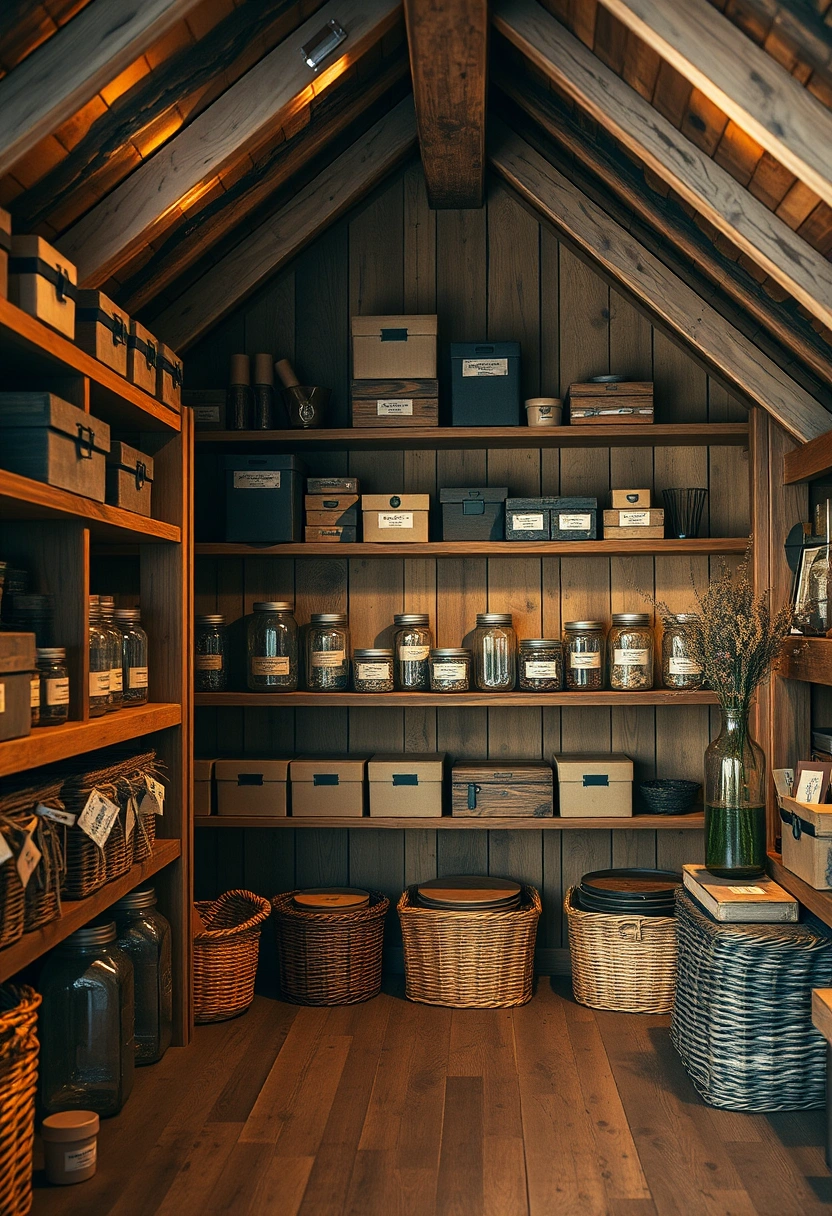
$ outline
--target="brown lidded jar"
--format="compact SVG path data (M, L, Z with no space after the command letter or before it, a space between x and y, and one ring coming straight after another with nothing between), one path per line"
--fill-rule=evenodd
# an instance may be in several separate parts
M67 1185L84 1181L94 1176L97 1162L97 1137L99 1129L99 1115L95 1112L79 1110L68 1110L49 1115L43 1121L41 1134L44 1145L46 1172L50 1184Z

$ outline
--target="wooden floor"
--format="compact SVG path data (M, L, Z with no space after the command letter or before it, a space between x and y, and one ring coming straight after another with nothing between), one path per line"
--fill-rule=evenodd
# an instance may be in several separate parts
M133 1096L122 1115L101 1125L98 1176L84 1185L50 1189L36 1175L35 1216L186 1216L219 1213L297 1216L569 1216L576 1212L593 1216L811 1216L832 1210L832 1180L823 1162L824 1111L749 1116L709 1109L698 1099L669 1042L668 1018L596 1013L575 1005L562 981L541 979L532 1003L514 1011L452 1011L407 1003L396 989L361 1007L301 1010L261 997L243 1019L198 1029L193 1046L169 1052L159 1065L139 1071Z

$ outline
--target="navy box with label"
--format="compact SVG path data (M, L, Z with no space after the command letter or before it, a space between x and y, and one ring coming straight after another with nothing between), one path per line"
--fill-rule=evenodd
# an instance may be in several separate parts
M225 457L226 505L225 541L243 543L281 543L301 540L303 535L302 503L305 466L296 456L255 456L235 455Z
M521 423L520 343L516 342L497 342L493 343L452 343L450 347L451 381L451 418L453 426L515 426Z

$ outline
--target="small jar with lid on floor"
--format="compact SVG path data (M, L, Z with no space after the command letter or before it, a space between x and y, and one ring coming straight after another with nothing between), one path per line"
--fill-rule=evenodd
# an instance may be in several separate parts
M478 614L473 646L475 659L477 688L482 691L509 691L514 689L516 678L516 663L517 641L511 614L489 612Z
M247 622L247 685L251 691L296 691L298 687L298 631L292 603L284 601L256 601L253 605L253 612Z
M568 691L600 691L604 685L605 651L605 631L603 622L598 620L580 620L564 622L563 641L565 686Z
M137 1064L152 1064L160 1060L172 1041L172 1000L171 933L169 922L157 909L155 889L150 888L135 890L122 898L112 908L118 932L117 945L132 960L134 971L135 1015L135 1048Z
M306 639L306 684L309 691L328 692L348 691L349 686L350 658L350 642L347 613L312 613Z
M609 666L609 686L612 691L644 691L652 689L654 680L654 636L650 616L645 613L613 613L612 624L607 640L607 650Z
M125 707L145 704L148 699L149 673L148 654L148 637L141 625L141 614L138 608L116 609L115 614L115 623L122 635L123 701Z

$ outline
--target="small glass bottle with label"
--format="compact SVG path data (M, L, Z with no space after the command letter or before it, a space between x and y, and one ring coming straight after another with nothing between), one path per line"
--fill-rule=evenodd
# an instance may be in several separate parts
M123 677L121 653L121 632L114 623L115 602L112 596L100 595L99 602L103 627L107 629L110 637L110 694L108 706L108 711L115 711L121 709L123 705Z
M432 649L429 660L431 692L458 693L470 691L473 656L471 650L465 648L448 647Z
M382 648L364 648L355 650L353 656L353 687L356 692L373 693L383 693L392 692L394 688L394 654L392 649Z
M30 695L31 727L38 727L40 720L40 674L37 669L31 674L30 685Z
M509 691L513 689L516 681L516 664L517 642L511 614L495 613L477 614L477 625L474 636L474 648L476 663L476 682L480 691Z
M225 690L227 683L225 618L220 614L206 614L195 617L195 645L194 668L195 692L212 692Z
M430 687L429 659L432 643L429 614L402 613L394 616L395 635L394 644L395 661L394 666L394 680L396 689L403 691L428 691Z
M563 638L565 686L568 691L597 691L602 689L604 682L605 634L603 622L595 620L565 621Z
M694 614L677 614L666 620L662 641L662 684L667 688L686 690L694 690L702 687L704 677L701 666L691 657L684 624L694 619Z
M148 636L141 626L140 608L116 609L115 614L115 622L122 635L123 702L125 707L145 704L148 699Z
M298 629L293 615L294 607L290 602L274 601L258 601L253 604L253 613L247 621L247 684L250 691L296 691L298 686Z
M525 691L540 692L556 692L561 690L563 683L563 648L561 642L555 639L522 639L519 644L518 664L519 668L519 688Z
M90 597L89 618L89 711L90 717L102 716L108 712L110 697L111 638L101 616L99 597L94 595Z
M63 724L68 720L69 706L69 681L66 663L66 649L58 647L40 648L36 651L36 662L39 679L39 726L51 726Z
M607 641L607 649L609 665L609 686L614 691L644 691L652 689L654 680L654 637L649 613L613 613L612 626Z
M306 686L311 691L327 692L347 691L349 687L350 655L350 642L347 615L343 613L314 613L311 618L306 640Z

